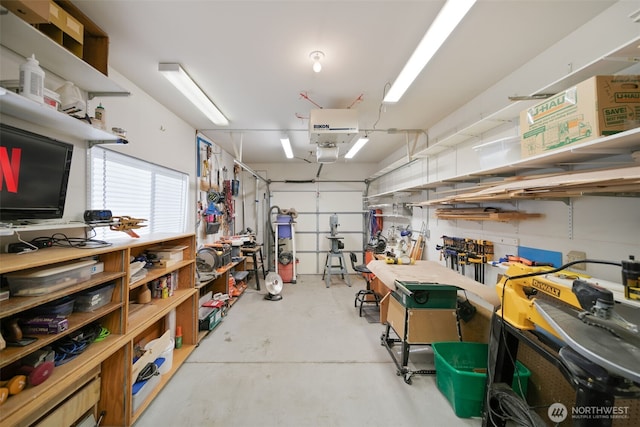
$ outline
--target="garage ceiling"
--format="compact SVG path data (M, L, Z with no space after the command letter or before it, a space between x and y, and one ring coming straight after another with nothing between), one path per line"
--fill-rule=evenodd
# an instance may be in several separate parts
M291 137L296 162L315 161L315 145L309 144L308 113L315 108L356 108L360 130L367 130L371 142L351 162L381 163L406 143L405 132L387 132L391 129L426 130L613 4L614 0L479 0L399 102L395 104L382 104L382 97L443 5L445 1L214 1L78 1L74 3L110 36L110 66L240 160L248 164L286 162L279 139L284 131ZM179 62L231 121L228 127L215 126L193 107L157 71L160 62ZM317 49L325 53L322 72L314 74L309 54ZM512 95L526 95L515 81ZM351 144L340 148L342 156Z

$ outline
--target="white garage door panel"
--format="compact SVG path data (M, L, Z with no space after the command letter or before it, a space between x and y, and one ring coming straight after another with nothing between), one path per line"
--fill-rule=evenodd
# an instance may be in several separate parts
M328 191L326 192L321 192L319 198L319 212L344 211L362 211L362 192L336 192Z
M316 192L302 192L292 191L290 192L286 191L284 192L272 192L271 203L272 206L277 206L282 210L294 208L297 211L315 211L316 203Z
M307 234L297 233L296 236L296 251L316 251L316 234Z
M298 214L296 220L296 232L316 232L316 214Z

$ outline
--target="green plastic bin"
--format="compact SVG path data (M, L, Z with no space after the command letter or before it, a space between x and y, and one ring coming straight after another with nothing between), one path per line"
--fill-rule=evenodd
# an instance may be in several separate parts
M434 353L437 387L449 401L456 415L461 418L481 417L485 400L486 374L488 354L488 344L468 342L439 342L431 344ZM512 388L522 397L526 396L529 377L531 373L525 366L518 361L517 370L514 374Z

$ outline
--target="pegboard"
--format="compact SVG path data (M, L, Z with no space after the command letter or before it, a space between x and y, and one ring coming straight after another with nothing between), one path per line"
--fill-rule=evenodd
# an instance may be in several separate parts
M550 420L547 413L548 407L555 402L564 404L570 412L575 402L575 390L556 367L537 353L530 347L524 344L519 346L518 353L518 358L531 372L527 395L527 402L530 407L534 407L542 419L550 426L569 427L573 424L570 416L558 425ZM619 418L613 420L612 427L632 427L640 425L640 399L615 399L615 407L625 407L628 417L623 419Z

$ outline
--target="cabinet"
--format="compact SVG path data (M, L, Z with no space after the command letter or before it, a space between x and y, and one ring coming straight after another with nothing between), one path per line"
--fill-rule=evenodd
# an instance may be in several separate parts
M0 367L3 371L41 349L78 332L82 328L97 322L110 333L104 340L90 344L79 356L54 368L50 377L37 386L29 386L19 394L10 397L0 408L0 425L31 425L66 401L86 400L87 396L96 396L88 407L105 412L103 421L104 425L131 425L139 416L194 349L196 344L197 292L194 286L195 270L195 235L181 235L154 235L97 249L50 248L27 254L0 254L0 274L26 272L34 268L51 267L89 257L96 259L104 264L104 271L93 275L89 279L44 295L16 297L0 302L0 322L4 323L26 311L66 296L74 296L83 291L100 285L113 284L114 290L110 302L92 312L73 313L68 316L68 329L57 334L36 336L36 341L24 347L8 347L0 352ZM133 349L161 336L167 328L167 316L175 311L175 324L181 326L183 333L183 347L173 350L172 370L161 376L160 382L134 412L132 402ZM149 269L148 274L138 282L130 283L129 260L151 247L159 245L184 246L183 260L166 268L162 267ZM139 307L134 302L138 291L152 280L176 272L176 288L173 296L165 299L156 299ZM62 412L76 411L71 418L76 421L83 414L78 405L71 405Z

